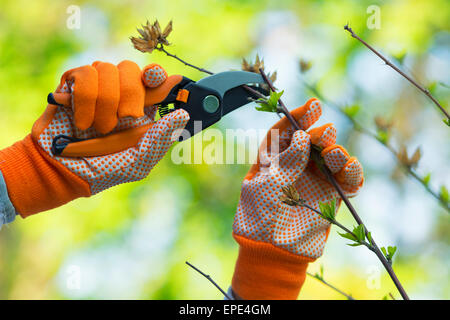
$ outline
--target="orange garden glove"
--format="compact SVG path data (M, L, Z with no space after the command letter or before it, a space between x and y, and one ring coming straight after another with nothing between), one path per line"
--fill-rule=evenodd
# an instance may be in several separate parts
M64 73L54 95L55 102L62 105L50 104L33 126L32 133L23 140L6 149L0 151L0 170L5 180L10 200L19 214L24 217L60 206L79 197L88 197L119 184L143 179L165 154L176 138L171 136L175 130L184 128L189 119L188 113L181 109L168 114L155 123L156 107L151 105L152 95L158 94L158 87L162 87L170 78L159 65L153 64L147 67L144 74L134 62L125 60L116 66L109 63L99 62L70 70ZM78 138L94 138L127 129L142 131L140 138L136 145L119 152L102 156L70 158L52 155L51 144L54 137L61 134ZM113 140L112 144L122 142ZM111 146L105 145L106 150Z
M323 148L322 154L325 164L335 176L348 197L355 196L363 183L363 173L362 166L356 158L350 157L344 148L335 144L336 138L336 129L331 123L305 132L320 116L322 112L320 101L311 98L305 105L295 110L291 113L302 129L294 132L286 116L271 128L279 131L279 152L272 151L270 130L260 149L257 163L252 166L243 182L240 200L233 226L233 236L240 246L239 253L232 282L232 292L238 297L245 299L296 299L304 281L308 264L321 256L330 228L330 223L311 210L301 206L288 206L279 200L282 187L293 184L308 205L319 210L319 202L326 202L339 197L332 185L327 182L324 176L310 160L311 143ZM262 159L267 159L268 164L264 165Z

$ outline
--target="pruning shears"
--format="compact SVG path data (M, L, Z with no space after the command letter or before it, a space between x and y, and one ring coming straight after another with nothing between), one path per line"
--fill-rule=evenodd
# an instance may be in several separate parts
M180 108L188 112L190 119L185 128L191 135L181 135L179 141L186 140L201 131L220 121L223 116L249 103L251 99L258 98L258 93L267 96L269 92L260 85L266 83L260 74L243 71L227 71L208 76L198 81L194 81L186 77L179 75L170 76L160 87L156 88L154 94L150 95L150 99L146 101L146 105L157 105L161 117ZM134 128L110 134L102 137L89 139L80 139L64 135L57 135L52 142L52 153L57 156L73 157L98 156L119 152L136 145L149 126L143 126L138 129ZM51 92L48 96L48 104L57 104Z

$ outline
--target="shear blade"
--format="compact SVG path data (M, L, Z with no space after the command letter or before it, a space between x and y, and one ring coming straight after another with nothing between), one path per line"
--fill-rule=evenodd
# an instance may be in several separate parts
M259 97L254 94L246 90L243 86L233 88L226 92L223 98L222 116L223 116L251 102L250 98L257 99ZM252 89L259 92L264 95L268 95L268 92L260 87L254 86L248 86Z
M209 76L198 81L197 84L206 87L213 89L220 93L223 99L226 92L236 87L246 84L264 84L265 82L262 76L256 73L243 71L226 71Z

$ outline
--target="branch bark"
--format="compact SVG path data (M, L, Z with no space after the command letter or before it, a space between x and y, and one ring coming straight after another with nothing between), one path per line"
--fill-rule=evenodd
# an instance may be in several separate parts
M339 293L344 296L349 300L357 300L351 296L351 295L344 292L328 282L322 277L306 272L308 276L312 277L321 282L325 285Z
M185 263L203 276L215 286L228 300L234 300L209 276L211 275L208 275L203 272L193 265L186 261Z
M159 45L156 49L177 60L181 62L187 66L191 67L198 70L199 71L212 75L214 73L208 70L194 65L189 63L175 55L170 53L165 49L163 45Z
M406 79L412 84L429 98L441 111L447 118L447 121L450 121L450 115L437 100L437 99L432 96L429 90L425 88L397 67L386 58L379 52L362 39L350 28L348 24L344 26L344 29L350 33L352 37L359 41L370 50L374 53L381 59L390 67L400 74L400 75Z

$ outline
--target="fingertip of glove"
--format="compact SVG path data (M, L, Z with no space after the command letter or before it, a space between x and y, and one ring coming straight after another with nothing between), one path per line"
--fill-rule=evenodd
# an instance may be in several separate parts
M126 60L122 60L117 66L119 68L121 67L132 68L140 71L140 69L138 65L134 62L130 60L124 59Z
M346 163L342 169L336 174L336 178L339 183L344 183L353 187L357 187L362 185L364 180L363 175L363 169L361 164L356 157L351 157Z
M330 170L333 174L341 170L345 165L350 157L347 151L342 146L338 145L332 145L327 147L322 150L321 155L324 159L326 165Z
M142 80L145 85L150 88L154 88L159 86L166 80L168 76L166 71L158 64L154 63L152 63L144 68L142 72Z
M311 138L311 143L320 147L325 148L331 145L334 145L336 141L337 131L335 127L332 123L329 123L324 125L317 128L311 129L308 133L310 134Z
M296 109L294 115L300 127L304 130L308 129L312 125L319 119L322 114L322 105L319 100L315 98L311 98L301 107Z

